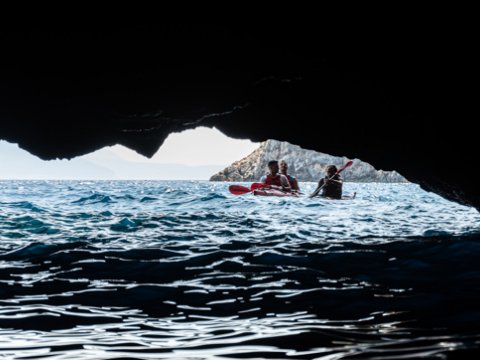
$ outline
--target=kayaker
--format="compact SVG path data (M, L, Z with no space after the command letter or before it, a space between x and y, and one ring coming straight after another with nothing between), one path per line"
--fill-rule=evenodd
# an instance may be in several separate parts
M280 173L286 176L292 190L293 191L300 191L299 188L297 179L293 176L289 174L288 173L288 165L285 160L282 160L280 163Z
M338 168L334 165L330 165L326 167L325 172L326 176L324 178L320 179L317 188L310 196L311 197L317 196L320 192L320 196L330 199L342 199L342 188L343 182L339 174L337 174Z
M271 187L271 188L281 190L287 192L291 192L291 187L287 178L285 175L279 173L279 166L278 161L274 160L268 162L269 173L265 175L261 178L260 182Z

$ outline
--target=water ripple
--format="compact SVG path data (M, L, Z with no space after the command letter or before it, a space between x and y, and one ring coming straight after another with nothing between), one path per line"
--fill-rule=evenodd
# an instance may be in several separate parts
M479 215L474 210L451 203L408 184L346 184L346 188L358 194L358 200L337 202L319 199L258 198L248 195L236 197L227 193L227 184L212 184L204 182L81 182L11 181L0 183L3 192L0 203L0 356L8 358L103 358L140 358L144 359L199 358L219 359L234 358L348 359L353 358L440 358L446 355L477 358L480 345L480 290L480 248ZM307 190L315 184L301 184Z

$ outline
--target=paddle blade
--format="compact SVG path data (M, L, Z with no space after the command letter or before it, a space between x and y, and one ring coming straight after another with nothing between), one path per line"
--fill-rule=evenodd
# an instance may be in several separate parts
M353 163L352 159L351 161L350 159L346 164L337 171L337 174L341 172L352 165Z
M261 189L269 187L269 186L262 183L252 183L251 187L250 185L250 190L253 191L257 189Z
M230 185L229 188L230 193L234 194L235 195L240 195L245 194L251 192L251 190L246 187L238 185Z

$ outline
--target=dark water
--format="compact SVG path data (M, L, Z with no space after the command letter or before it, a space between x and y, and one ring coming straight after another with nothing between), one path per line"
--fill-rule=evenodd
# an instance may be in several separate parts
M192 359L259 358L297 359L418 358L480 358L480 217L477 212L423 192L415 185L346 184L347 192L358 191L358 200L337 202L319 199L290 199L229 195L226 184L199 182L84 182L0 181L0 357L11 358L82 359L139 358L143 359L178 358Z

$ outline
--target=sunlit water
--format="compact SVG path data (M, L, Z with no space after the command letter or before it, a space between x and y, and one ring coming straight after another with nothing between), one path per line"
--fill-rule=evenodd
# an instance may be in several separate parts
M411 184L345 184L345 193L357 192L357 200L337 201L302 198L273 198L229 195L226 183L130 181L81 182L3 181L0 185L0 357L15 358L81 359L132 358L152 359L169 358L265 358L314 359L430 357L457 356L477 358L480 345L480 216L475 210L448 202ZM302 184L304 189L311 190L315 184Z

